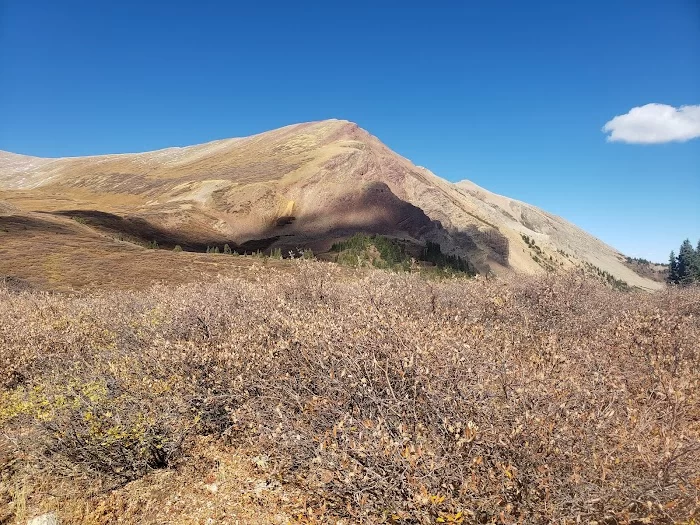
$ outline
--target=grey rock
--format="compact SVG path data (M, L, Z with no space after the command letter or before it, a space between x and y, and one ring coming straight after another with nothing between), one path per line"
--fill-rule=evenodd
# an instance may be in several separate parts
M31 519L27 522L27 525L60 525L60 521L54 513L48 513L35 517Z

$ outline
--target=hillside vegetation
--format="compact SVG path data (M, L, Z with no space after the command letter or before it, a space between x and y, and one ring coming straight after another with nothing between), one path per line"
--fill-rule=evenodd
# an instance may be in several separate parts
M624 293L572 273L495 280L454 278L434 281L408 273L349 270L318 262L295 261L293 272L251 265L243 277L174 287L157 286L137 292L102 292L80 297L0 290L0 522L20 522L41 512L55 511L65 523L360 523L694 523L700 516L700 289L691 286L654 294Z
M381 269L391 269L401 271L409 271L418 264L437 270L432 273L438 275L455 274L476 275L476 270L468 261L457 255L447 255L443 253L439 244L428 241L425 246L413 245L401 240L378 235L370 235L362 233L358 233L347 239L333 244L330 251L337 253L335 261L343 265L357 267L369 266Z

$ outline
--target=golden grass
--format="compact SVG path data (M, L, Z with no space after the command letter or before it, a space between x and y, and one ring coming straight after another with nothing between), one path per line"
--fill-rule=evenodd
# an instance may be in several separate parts
M34 213L0 217L0 278L8 276L24 280L37 289L46 291L79 292L104 289L121 290L139 290L159 282L176 285L196 281L216 279L220 277L244 276L249 269L258 264L284 268L285 261L263 260L251 257L239 257L189 252L174 252L167 250L150 250L130 242L120 241L73 220L46 214Z

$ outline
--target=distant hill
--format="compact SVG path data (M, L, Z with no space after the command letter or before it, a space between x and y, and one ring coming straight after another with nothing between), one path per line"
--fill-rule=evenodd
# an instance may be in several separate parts
M349 121L332 120L294 125L249 137L220 140L200 145L141 153L52 159L38 158L0 152L0 196L5 216L40 212L46 222L71 218L105 235L143 243L154 241L166 249L178 244L186 249L202 251L209 245L227 243L242 251L306 248L319 252L328 251L334 243L358 232L374 233L422 244L437 243L445 254L462 256L481 273L538 273L575 267L610 280L645 289L659 289L663 284L635 272L623 254L565 220L530 205L489 192L468 181L452 184L393 152L378 139Z

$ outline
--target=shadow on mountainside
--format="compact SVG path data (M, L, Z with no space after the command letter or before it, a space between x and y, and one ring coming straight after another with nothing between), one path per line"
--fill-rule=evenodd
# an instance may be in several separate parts
M429 240L472 262L485 256L503 265L508 266L508 240L496 229L481 230L474 226L466 230L445 229L439 221L432 220L421 208L399 198L383 182L366 185L360 192L343 195L329 202L322 208L310 211L300 210L295 214L273 217L247 232L239 230L234 238L214 229L209 223L215 219L202 210L203 216L193 216L190 223L182 222L177 226L164 225L142 215L132 214L123 215L99 210L76 209L45 213L50 217L70 218L94 231L117 239L144 245L156 243L159 248L171 249L178 245L187 251L204 252L210 247L218 247L221 251L225 244L238 253L251 253L279 248L285 253L289 250L310 248L318 254L329 250L332 243L360 232L409 239L422 245ZM54 221L21 216L14 219L25 221L27 227L51 230L69 228Z
M211 230L188 231L183 229L167 228L157 225L142 217L129 215L123 216L112 213L95 210L66 210L53 213L57 215L72 218L103 233L125 240L142 244L147 244L155 241L161 248L174 248L177 244L187 251L204 252L211 246L221 246L228 244L239 251L263 251L267 249L276 241L278 237L252 239L239 244L230 239Z

